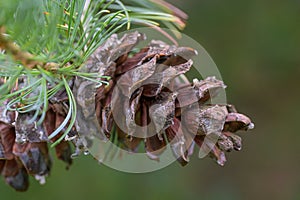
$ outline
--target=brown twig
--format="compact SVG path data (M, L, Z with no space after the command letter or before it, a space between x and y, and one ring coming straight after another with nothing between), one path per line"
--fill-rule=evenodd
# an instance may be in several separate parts
M16 62L17 61L23 63L21 64L30 69L31 69L37 66L43 66L44 64L43 62L35 60L33 55L28 52L22 51L20 47L13 43L12 41L8 40L6 36L5 35L5 28L4 26L0 26L0 49L2 49L6 51L12 55Z

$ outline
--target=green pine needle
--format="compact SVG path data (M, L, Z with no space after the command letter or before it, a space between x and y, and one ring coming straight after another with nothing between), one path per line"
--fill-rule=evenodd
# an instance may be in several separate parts
M133 23L151 26L158 26L162 23L175 29L182 29L184 23L165 8L151 0L141 0L137 1L127 0L93 0L89 1L81 0L0 0L0 42L0 82L4 82L0 86L0 105L5 103L7 110L16 111L21 113L34 112L33 118L29 121L39 124L43 123L48 107L49 100L60 91L65 90L68 97L68 112L64 121L48 138L52 139L61 133L60 137L54 142L53 146L63 140L72 129L76 119L76 101L68 83L76 77L81 77L93 82L98 86L109 83L103 79L110 79L95 73L80 73L80 68L89 57L108 37L122 29L129 29ZM11 45L18 51L11 51Z

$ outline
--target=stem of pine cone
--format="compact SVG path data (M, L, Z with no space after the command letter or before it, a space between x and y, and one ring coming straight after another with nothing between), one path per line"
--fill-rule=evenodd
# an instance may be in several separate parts
M5 36L5 28L4 26L0 26L0 49L4 50L8 52L12 55L15 60L21 62L22 65L28 69L32 69L38 66L43 66L44 69L48 70L52 70L52 71L57 68L57 64L55 63L44 63L40 61L34 59L34 55L33 55L28 52L20 50L22 49L17 45L15 44L11 41Z

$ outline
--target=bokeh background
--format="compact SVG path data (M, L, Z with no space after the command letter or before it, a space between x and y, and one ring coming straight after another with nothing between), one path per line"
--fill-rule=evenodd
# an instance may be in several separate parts
M300 120L299 114L300 108L300 0L253 0L249 1L231 0L176 0L172 2L188 13L190 17L185 33L193 38L203 45L217 64L227 86L227 95L230 103L235 104L239 111L251 116L256 126L252 132L241 132L243 139L243 148L241 152L235 152L228 154L228 161L223 168L210 159L198 159L196 155L185 168L176 163L159 171L147 174L127 174L99 165L90 156L83 156L75 160L74 165L66 172L64 164L56 160L51 175L47 180L47 184L42 186L32 179L29 191L25 193L17 193L0 181L0 200L31 199L51 200L56 199L142 199L146 200L159 199L207 199L211 200L220 199L224 200L255 199L300 199L300 134L299 130Z

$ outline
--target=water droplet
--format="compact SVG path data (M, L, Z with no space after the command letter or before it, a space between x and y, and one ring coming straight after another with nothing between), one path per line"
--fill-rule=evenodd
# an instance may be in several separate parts
M235 150L239 151L243 148L241 147L239 147L235 146Z
M44 185L46 182L46 175L35 175L35 179L42 185Z
M85 155L89 155L90 154L89 150L84 150L83 154Z
M255 127L254 123L251 123L248 125L248 129L253 129Z

